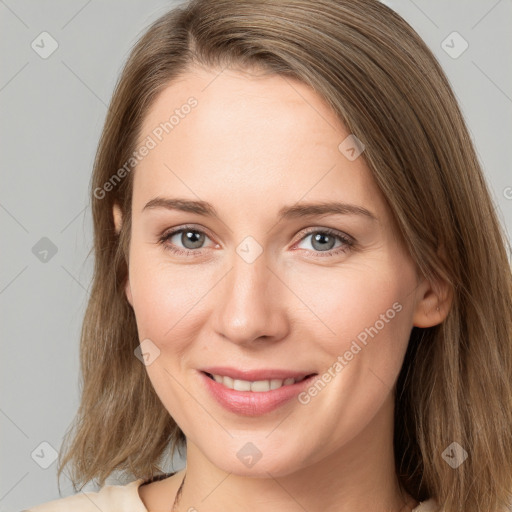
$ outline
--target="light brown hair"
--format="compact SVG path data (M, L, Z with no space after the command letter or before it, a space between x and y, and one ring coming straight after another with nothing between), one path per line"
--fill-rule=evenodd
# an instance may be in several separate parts
M149 478L160 471L166 449L179 449L186 438L157 397L143 364L133 355L139 344L134 313L125 296L123 287L127 279L133 169L107 193L96 193L131 157L141 137L141 123L157 95L193 63L210 68L251 67L305 82L327 101L344 125L366 145L363 157L392 211L410 255L427 280L448 282L453 292L452 308L444 322L431 328L413 328L404 362L396 387L394 444L397 476L409 493L419 501L434 497L446 512L501 511L509 501L512 485L512 280L506 240L463 118L445 74L424 42L400 16L376 0L197 0L183 4L154 22L135 46L116 85L95 160L91 186L95 265L92 287L81 336L81 403L59 459L59 475L69 463L74 489L96 478L100 486L114 470L139 478ZM458 468L450 468L441 455L456 440L470 455ZM112 204L121 205L124 222L119 236L114 229Z

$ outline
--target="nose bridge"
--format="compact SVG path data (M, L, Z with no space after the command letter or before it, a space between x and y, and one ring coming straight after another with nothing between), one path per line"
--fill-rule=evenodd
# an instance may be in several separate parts
M242 242L233 255L231 269L227 275L216 306L218 322L216 327L218 332L234 342L241 343L249 342L261 337L273 338L283 336L286 328L285 312L282 302L282 285L270 269L271 263L266 253L251 240L247 240L246 243Z

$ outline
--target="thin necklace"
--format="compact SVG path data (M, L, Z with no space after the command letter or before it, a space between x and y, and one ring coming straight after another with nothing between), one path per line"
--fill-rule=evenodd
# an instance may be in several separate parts
M174 502L172 506L171 512L175 512L176 509L175 508L181 495L182 490L186 475L186 472L185 474L182 481L180 486L177 492Z

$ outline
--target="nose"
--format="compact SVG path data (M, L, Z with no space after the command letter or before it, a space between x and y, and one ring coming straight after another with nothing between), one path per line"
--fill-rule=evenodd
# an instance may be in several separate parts
M270 267L265 251L254 261L249 263L237 254L234 255L232 266L222 281L222 285L218 287L213 322L217 334L236 344L253 346L258 341L277 341L286 337L289 331L289 321L286 297L291 292L285 287L283 276L278 276L278 272Z

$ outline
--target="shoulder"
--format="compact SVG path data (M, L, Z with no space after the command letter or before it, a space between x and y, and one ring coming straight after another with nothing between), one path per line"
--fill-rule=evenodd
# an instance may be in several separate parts
M185 469L181 469L183 470L173 473L159 476L147 482L139 488L139 494L145 506L149 510L168 510L171 502L174 500L180 487L184 477Z
M22 512L68 512L71 510L74 512L98 512L99 509L103 512L119 512L123 510L130 510L130 512L148 512L139 496L138 487L144 483L144 479L138 479L126 485L106 485L96 492L80 492L74 495L47 502L27 509Z
M414 508L412 512L442 512L439 508L437 504L434 499L429 499L429 500L422 502L415 508Z

